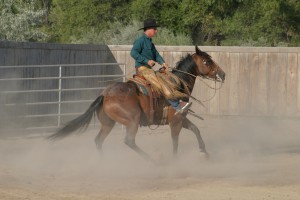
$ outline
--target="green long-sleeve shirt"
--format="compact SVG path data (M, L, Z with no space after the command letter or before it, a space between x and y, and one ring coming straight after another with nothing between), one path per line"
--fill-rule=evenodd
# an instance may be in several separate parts
M130 55L134 58L135 62L135 67L137 68L141 66L146 66L151 68L152 67L147 64L149 60L153 60L159 63L159 64L163 64L165 62L163 58L161 57L159 53L156 49L154 44L152 43L152 39L146 36L148 35L144 34L143 35L135 41L132 48L131 53Z

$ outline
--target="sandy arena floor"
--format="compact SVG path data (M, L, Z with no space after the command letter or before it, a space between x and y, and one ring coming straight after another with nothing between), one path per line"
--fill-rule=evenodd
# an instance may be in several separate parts
M187 130L182 130L180 137L178 160L172 159L172 146L168 126L160 127L154 131L150 131L149 128L141 128L136 139L137 144L147 152L157 163L153 164L143 160L123 143L124 134L118 129L114 129L107 139L104 144L104 154L100 155L95 146L94 141L97 131L89 131L81 135L75 135L54 143L48 141L40 137L26 138L12 138L0 139L0 200L17 200L21 199L36 200L123 200L159 200L163 199L174 200L292 200L300 200L300 119L266 118L251 118L225 117L221 118L206 116L204 121L199 121L193 117L189 117L198 125L211 157L208 161L199 153L195 136Z

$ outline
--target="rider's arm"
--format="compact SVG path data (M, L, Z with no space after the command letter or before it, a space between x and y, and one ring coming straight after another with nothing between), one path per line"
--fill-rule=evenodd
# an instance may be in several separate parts
M154 48L153 46L156 56L156 61L161 65L163 65L165 62L163 58L159 53L154 45L153 44Z
M136 40L134 43L132 48L131 51L130 55L134 58L136 62L141 63L143 65L148 65L148 61L149 61L148 59L141 55L141 53L143 49L143 41L141 40Z

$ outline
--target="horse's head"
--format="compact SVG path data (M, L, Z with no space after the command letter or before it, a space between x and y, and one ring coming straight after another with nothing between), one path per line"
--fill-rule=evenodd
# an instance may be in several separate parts
M196 53L192 55L193 59L196 64L198 68L199 73L198 75L213 79L219 81L224 82L225 78L225 73L212 59L210 55L203 51L201 51L196 45Z

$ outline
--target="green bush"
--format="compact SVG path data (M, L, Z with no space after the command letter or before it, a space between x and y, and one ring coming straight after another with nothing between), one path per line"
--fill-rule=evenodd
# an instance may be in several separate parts
M142 27L142 23L137 21L133 21L132 23L127 25L118 21L111 24L109 30L101 32L98 32L92 29L81 35L81 37L79 38L72 37L71 40L72 43L85 44L97 44L118 45L131 45L139 37L143 34L143 30L137 30ZM192 45L192 40L187 35L181 34L176 35L168 30L163 28L159 28L157 35L152 39L156 45Z
M48 35L42 31L41 26L43 20L46 13L46 11L42 9L34 9L35 2L34 0L26 2L20 1L7 0L1 3L0 10L0 40L23 41L45 41L48 39Z

